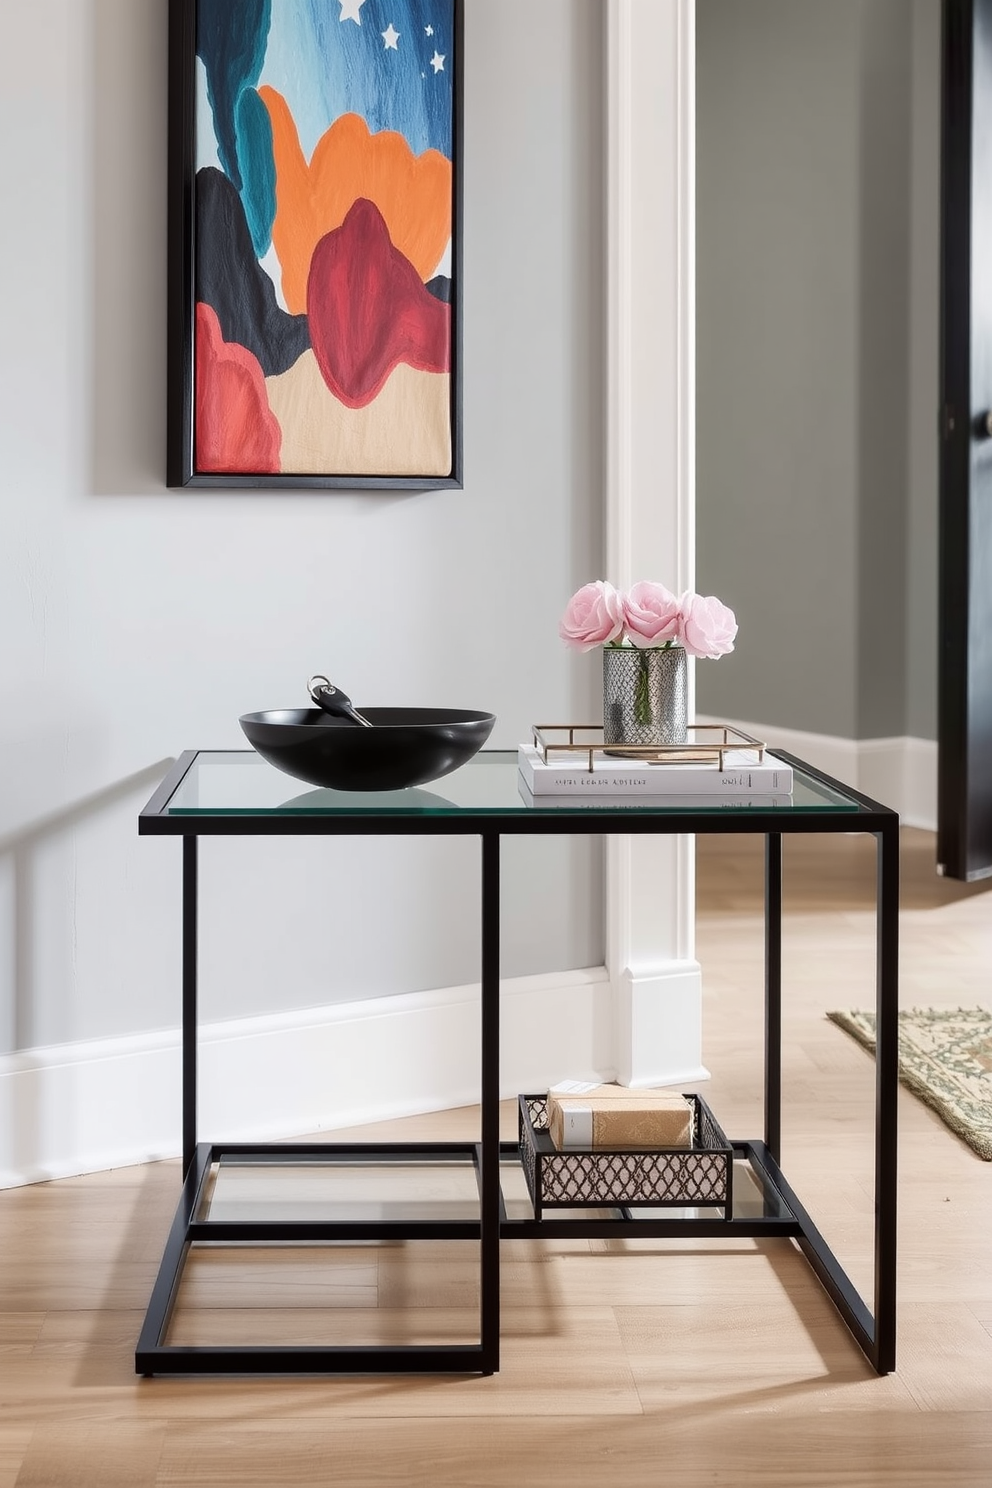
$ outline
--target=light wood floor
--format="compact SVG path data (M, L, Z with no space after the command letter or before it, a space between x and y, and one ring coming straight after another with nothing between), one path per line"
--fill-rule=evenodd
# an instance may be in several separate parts
M791 1242L513 1242L505 1245L502 1369L494 1378L136 1379L132 1351L179 1187L177 1165L164 1163L0 1193L0 1488L141 1488L145 1485L448 1485L453 1488L608 1485L751 1488L941 1488L992 1483L992 1173L921 1104L901 1092L900 1326L898 1372L875 1378ZM872 1060L823 1016L828 1008L866 1006L873 986L872 843L844 836L787 840L786 1171L859 1281L867 1288L870 1245ZM280 1333L307 1340L331 1318L338 1336L460 1337L476 1312L473 1247L426 1243L339 1250L332 1285L314 1250L197 1257L176 1322L177 1337ZM705 968L705 1053L713 1075L705 1094L732 1135L760 1135L761 860L747 839L700 839L698 952ZM933 838L908 830L904 835L903 1005L989 1004L992 993L992 895L933 878ZM391 1125L389 1131L428 1137L475 1132L477 1112L463 1110Z

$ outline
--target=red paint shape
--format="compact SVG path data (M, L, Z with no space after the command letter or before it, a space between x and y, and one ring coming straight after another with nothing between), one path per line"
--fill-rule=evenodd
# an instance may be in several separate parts
M363 408L377 396L394 367L402 362L422 371L447 372L450 366L450 308L427 292L414 266L393 246L382 215L373 203L361 197L353 203L341 226L319 240L311 261L307 291L307 306L312 348L328 389L348 407Z
M269 407L262 369L256 357L239 343L224 341L216 311L205 303L196 304L196 469L203 473L278 473L280 468L281 429Z

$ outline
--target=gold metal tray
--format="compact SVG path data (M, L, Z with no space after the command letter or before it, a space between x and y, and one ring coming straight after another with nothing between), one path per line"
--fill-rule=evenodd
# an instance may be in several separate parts
M767 744L728 724L688 724L686 742L672 745L605 745L603 725L544 724L533 726L533 741L543 763L548 764L549 758L587 756L589 772L595 771L596 757L624 758L647 763L679 764L717 763L722 771L726 753L744 749L756 751L756 763L762 763Z

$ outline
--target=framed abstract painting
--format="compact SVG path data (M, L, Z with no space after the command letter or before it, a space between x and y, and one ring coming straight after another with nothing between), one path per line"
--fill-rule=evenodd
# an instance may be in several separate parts
M170 0L169 339L167 480L170 487L430 488L461 487L461 68L463 0Z

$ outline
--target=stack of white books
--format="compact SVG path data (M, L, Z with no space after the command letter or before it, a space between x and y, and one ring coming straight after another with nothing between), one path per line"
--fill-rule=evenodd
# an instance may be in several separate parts
M770 752L744 748L723 751L722 766L717 758L680 762L654 761L595 752L591 769L587 750L569 754L549 750L547 760L535 745L521 744L517 752L520 780L525 797L565 800L587 799L592 802L671 798L679 807L724 805L728 807L790 805L793 786L793 767Z

